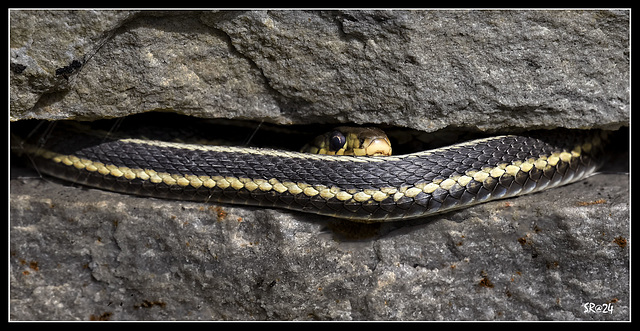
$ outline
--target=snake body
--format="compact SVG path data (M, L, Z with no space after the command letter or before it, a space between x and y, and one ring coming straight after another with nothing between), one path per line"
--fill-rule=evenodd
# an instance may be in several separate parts
M262 148L214 146L128 137L113 137L61 124L47 134L12 135L12 146L28 156L40 172L77 183L118 192L152 197L284 208L366 222L379 222L427 216L492 200L525 194L573 182L593 173L601 163L608 131L592 130L564 130L540 131L516 135L504 135L474 140L428 151L385 157L367 157L320 155Z

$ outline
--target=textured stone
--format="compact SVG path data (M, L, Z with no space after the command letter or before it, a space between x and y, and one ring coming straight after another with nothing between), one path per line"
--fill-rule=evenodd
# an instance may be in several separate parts
M284 211L139 198L45 181L32 174L11 180L11 239L10 250L11 278L11 318L18 320L85 320L103 317L110 320L559 320L625 320L629 318L629 258L628 177L624 175L601 175L564 187L514 199L493 202L431 218L378 225L355 224L330 218ZM609 314L584 313L584 303L612 303L613 311Z
M10 185L10 320L630 320L630 236L628 158L622 146L615 173L597 175L579 183L518 198L489 203L433 217L402 222L368 225L283 210L141 198L75 186L48 178L19 166L12 166ZM629 125L629 11L437 11L169 11L10 11L10 114L11 120L116 117L155 110L168 111L202 117L263 120L275 123L325 123L330 122L381 123L431 132L444 128L499 130L540 127L613 128ZM611 304L611 313L585 312L584 304Z
M154 110L163 110L203 117L264 119L276 123L352 122L357 123L382 123L431 132L449 126L488 129L554 127L583 128L593 126L615 128L627 124L629 117L629 11L282 11L212 12L12 11L11 16L11 118L75 118L90 119L119 116Z

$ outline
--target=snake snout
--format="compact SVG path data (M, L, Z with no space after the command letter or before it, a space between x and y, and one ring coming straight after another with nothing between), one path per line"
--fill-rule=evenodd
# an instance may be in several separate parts
M391 145L388 139L384 138L375 138L366 148L366 155L373 156L387 156L391 155L392 151Z

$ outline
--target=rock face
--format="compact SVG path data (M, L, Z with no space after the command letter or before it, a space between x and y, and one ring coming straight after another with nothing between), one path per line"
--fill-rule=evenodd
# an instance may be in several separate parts
M554 190L478 206L425 219L377 225L365 225L287 211L140 198L69 185L14 166L10 185L10 319L15 320L586 320L629 320L629 181L625 173L600 175ZM198 117L260 120L280 124L341 123L378 123L430 132L446 128L499 131L524 128L616 128L628 126L630 110L629 11L167 11L10 11L10 119L96 119L152 111L169 111ZM625 155L618 164L628 165Z
M263 119L275 123L353 122L358 123L382 123L431 132L449 126L491 129L510 127L590 127L595 124L611 128L626 124L629 117L629 13L625 11L338 11L321 12L289 11L207 12L11 11L11 118L73 118L90 119L121 116L153 110L165 110L203 117Z

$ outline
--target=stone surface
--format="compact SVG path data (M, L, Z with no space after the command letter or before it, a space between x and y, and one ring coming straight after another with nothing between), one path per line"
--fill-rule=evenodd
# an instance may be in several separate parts
M278 210L140 198L69 185L14 165L10 173L10 320L630 320L630 241L628 155L620 155L616 173L601 174L568 186L513 199L493 202L430 218L376 225L355 224L325 217ZM630 109L629 62L629 11L210 11L206 12L98 11L10 11L10 119L113 118L156 109L203 117L240 118L279 123L371 122L431 131L447 128L498 130L539 127L614 128L628 125ZM610 305L612 312L587 312L584 305Z
M50 119L114 117L154 110L172 111L202 117L263 119L275 123L299 123L336 122L381 123L432 132L449 126L488 129L547 127L619 127L629 120L629 11L430 11L223 11L201 12L44 11L14 11L10 12L11 34L11 119L40 118Z
M37 178L34 172L12 178L10 208L11 319L22 320L269 320L629 320L629 254L628 175L598 175L575 184L519 198L493 202L436 217L403 222L368 225L285 211L149 199L65 185ZM584 304L609 304L614 308L611 313L585 312Z

